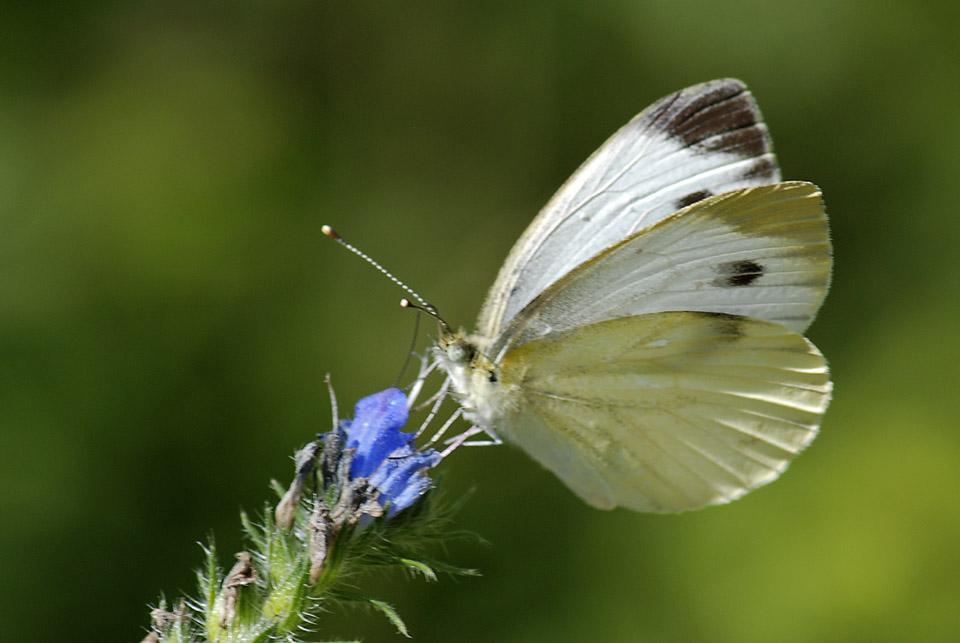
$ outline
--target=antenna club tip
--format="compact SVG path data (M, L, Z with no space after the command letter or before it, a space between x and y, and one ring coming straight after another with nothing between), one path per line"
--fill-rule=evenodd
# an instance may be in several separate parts
M323 225L321 228L321 232L325 235L339 241L343 239L331 226L327 225Z
M407 308L411 307L411 303L408 299L404 298L403 297L400 301L400 306L403 308Z

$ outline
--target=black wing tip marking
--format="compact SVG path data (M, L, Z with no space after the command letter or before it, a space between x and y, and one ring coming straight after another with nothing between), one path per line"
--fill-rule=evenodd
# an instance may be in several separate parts
M761 156L772 151L772 145L760 113L751 94L743 82L733 79L707 82L684 90L666 98L661 115L666 118L663 126L666 134L683 142L685 146L699 149L705 152L726 152L745 158Z
M775 181L779 180L779 168L772 156L768 154L757 159L752 164L742 175L743 180L756 180Z

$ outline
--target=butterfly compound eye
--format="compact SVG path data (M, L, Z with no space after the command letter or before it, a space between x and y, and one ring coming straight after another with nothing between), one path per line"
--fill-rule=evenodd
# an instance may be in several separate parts
M459 364L465 364L471 361L475 355L475 351L472 345L462 340L457 340L447 346L445 350L447 357L451 362Z

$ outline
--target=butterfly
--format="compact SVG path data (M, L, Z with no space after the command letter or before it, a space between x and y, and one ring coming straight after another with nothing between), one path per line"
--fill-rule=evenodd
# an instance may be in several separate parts
M819 350L803 336L826 295L831 276L831 251L826 217L819 188L807 182L782 182L768 131L752 96L741 80L721 79L693 86L661 99L632 119L589 157L540 212L510 252L481 309L475 334L467 336L442 326L435 351L468 420L525 450L591 506L654 512L677 512L730 501L776 478L817 433L832 391L827 364Z

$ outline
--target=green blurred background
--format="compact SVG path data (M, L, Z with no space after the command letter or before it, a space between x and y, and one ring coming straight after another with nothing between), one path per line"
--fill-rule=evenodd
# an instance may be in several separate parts
M960 166L960 11L956 2L614 2L121 2L7 5L0 30L0 638L10 641L137 641L148 621L147 603L192 588L200 541L215 532L225 563L240 546L237 509L259 510L270 478L289 479L291 451L329 424L323 375L332 372L342 406L393 383L411 337L412 314L398 308L399 290L319 234L329 222L422 292L453 323L468 326L509 247L547 198L596 146L640 109L669 92L716 77L736 76L749 83L770 125L786 178L814 181L824 189L837 255L833 289L810 335L830 359L837 389L820 437L780 481L731 505L671 517L591 510L521 454L507 448L464 450L443 465L451 495L477 488L458 523L487 537L491 547L452 545L448 558L483 571L481 578L428 583L393 574L366 578L362 586L397 605L418 641L952 641L960 639L960 377L957 183ZM326 620L326 637L400 640L380 615L337 610Z

